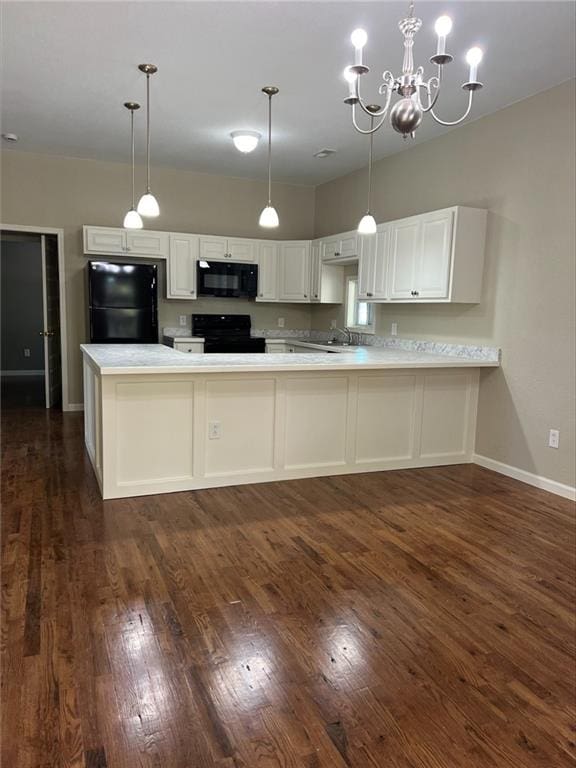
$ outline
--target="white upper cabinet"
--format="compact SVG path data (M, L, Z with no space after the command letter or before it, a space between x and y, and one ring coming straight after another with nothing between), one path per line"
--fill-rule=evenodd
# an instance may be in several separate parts
M167 298L190 300L196 299L196 268L199 252L199 236L183 234L170 234L170 248L167 266Z
M155 232L143 230L126 230L126 250L129 255L133 255L167 258L169 250L169 233L163 232Z
M206 261L223 260L227 260L252 263L257 260L258 241L241 238L229 238L213 236L200 236L200 253L199 258Z
M84 227L83 233L84 241L84 252L88 254L105 254L126 253L126 230L115 228L91 227Z
M120 228L112 228L85 226L83 230L84 250L85 254L104 255L121 254L139 257L144 256L167 258L169 247L169 234L165 232L158 232L143 230L128 230Z
M360 247L358 273L358 294L359 298L371 300L384 300L388 298L387 291L387 276L390 236L390 225L378 225L378 230L376 234L359 236Z
M325 238L320 241L322 250L321 256L322 260L327 261L354 257L359 255L359 238L357 232L350 232L331 237Z
M455 207L428 213L391 223L388 277L388 298L393 301L412 302L436 302L475 303L480 302L484 261L487 212L482 209Z
M333 264L323 262L321 256L322 247L321 242L317 241L312 241L310 251L310 303L342 303L344 299L344 267Z
M258 258L258 290L256 301L265 302L273 302L278 301L278 254L279 244L274 242L268 242L262 241L259 243Z
M279 243L279 300L286 302L309 302L310 288L310 241L296 241Z
M419 258L419 251L421 239L421 223L418 217L391 223L389 261L389 299L409 299L415 297L416 271L416 265Z
M437 213L427 214L421 217L421 241L419 247L419 254L416 269L415 292L418 299L432 298L439 299L447 299L449 295L450 279L451 251L453 224L453 211L441 211Z

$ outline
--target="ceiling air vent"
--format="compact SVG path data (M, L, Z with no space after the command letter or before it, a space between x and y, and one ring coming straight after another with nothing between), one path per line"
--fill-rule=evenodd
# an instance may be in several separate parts
M319 159L324 159L336 153L336 150L328 148L324 148L313 154L315 155L313 156Z

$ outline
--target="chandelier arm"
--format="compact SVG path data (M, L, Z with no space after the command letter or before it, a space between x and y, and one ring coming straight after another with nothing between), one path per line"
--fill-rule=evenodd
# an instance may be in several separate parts
M354 103L352 106L352 119L353 125L357 132L364 135L369 135L375 133L383 124L386 118L386 114L384 114L381 120L373 127L373 119L371 122L371 128L366 130L359 127L356 117L356 106ZM375 115L371 115L372 119Z
M472 106L473 99L473 95L474 91L470 89L469 94L468 106L463 116L458 119L454 121L445 121L439 118L434 112L433 107L430 111L430 113L436 122L444 126L454 126L459 124L467 118L470 113Z
M423 106L420 96L420 91L418 91L418 100L423 112L427 113L431 111L437 103L440 93L442 82L443 66L438 64L438 74L430 78L427 82L424 82L419 86L426 91L428 98L427 105ZM435 93L433 97L431 95L431 89L435 87Z
M387 82L383 83L386 87L387 94L386 95L386 101L382 109L377 112L372 112L367 109L364 101L361 96L360 92L359 77L356 78L356 96L358 100L358 103L363 112L369 116L378 117L382 116L385 117L388 110L392 93L394 79L393 74L387 71L383 76Z

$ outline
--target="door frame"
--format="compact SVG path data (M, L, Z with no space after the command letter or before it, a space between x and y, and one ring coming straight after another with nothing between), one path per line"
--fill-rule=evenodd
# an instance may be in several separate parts
M0 223L0 232L20 232L40 235L56 235L58 244L58 269L59 291L60 325L61 369L62 393L62 411L72 411L81 410L83 406L69 403L68 372L67 327L65 276L64 247L64 230L60 228L22 225L13 225Z

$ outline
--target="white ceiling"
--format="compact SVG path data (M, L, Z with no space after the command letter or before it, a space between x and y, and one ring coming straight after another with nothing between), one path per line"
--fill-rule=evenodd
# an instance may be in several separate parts
M272 83L281 89L274 101L274 179L304 184L316 184L366 165L368 141L353 131L344 98L347 88L340 74L353 56L348 34L359 25L370 34L365 57L373 71L366 79L365 93L375 101L379 75L386 68L401 69L402 41L396 22L406 14L406 2L13 2L3 3L2 131L19 134L17 149L125 162L128 148L128 116L121 104L131 98L144 104L145 78L136 70L139 62L156 62L160 71L152 80L152 163L219 174L265 178L266 152L263 142L252 155L242 155L233 148L228 133L241 127L266 132L266 98L259 89ZM480 75L486 87L477 96L474 119L575 76L574 32L575 2L418 1L415 10L424 22L415 42L415 63L426 65L435 48L434 19L449 12L455 24L448 45L456 60L447 70L444 91L438 111L445 118L454 119L463 108L466 96L459 88L467 73L463 54L474 43L486 49ZM378 158L407 148L403 138L388 127L377 134L374 152ZM445 131L425 117L416 141L425 141ZM313 153L326 146L338 152L325 160L314 159ZM139 156L143 156L144 112L139 115Z

